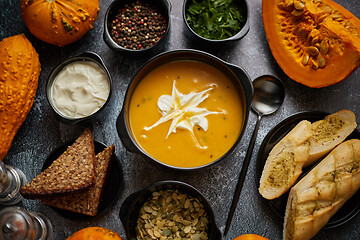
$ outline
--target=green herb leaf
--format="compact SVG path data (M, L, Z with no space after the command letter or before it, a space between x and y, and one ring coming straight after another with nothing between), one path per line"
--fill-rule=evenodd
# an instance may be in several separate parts
M234 35L239 32L245 23L245 19L242 12L242 9L231 0L193 0L188 6L185 13L187 22L194 31L201 36L206 38L218 40L228 38Z

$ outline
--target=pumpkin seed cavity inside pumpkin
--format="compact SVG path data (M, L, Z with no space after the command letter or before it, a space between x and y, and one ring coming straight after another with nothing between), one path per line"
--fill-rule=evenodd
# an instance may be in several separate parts
M343 54L344 44L335 34L331 34L328 29L329 21L333 22L342 26L349 33L359 37L359 31L354 24L345 17L337 10L333 9L322 0L310 0L306 1L302 0L283 0L277 5L281 13L276 16L279 18L281 30L280 31L281 36L287 47L289 49L302 65L310 67L314 69L324 69L334 54Z

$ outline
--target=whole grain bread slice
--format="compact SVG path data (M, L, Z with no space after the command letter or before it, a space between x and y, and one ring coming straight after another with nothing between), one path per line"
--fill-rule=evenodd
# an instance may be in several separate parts
M69 195L57 196L50 198L40 200L45 204L61 209L83 214L91 216L95 216L98 212L99 204L101 200L101 197L110 167L110 162L114 152L115 148L113 144L96 155L95 160L95 184L87 190L83 192Z
M66 151L47 168L37 176L29 183L22 187L20 191L23 197L31 199L39 199L53 195L68 194L87 189L94 184L94 166L95 154L94 149L93 136L90 130L86 129L82 135L70 146L68 147Z

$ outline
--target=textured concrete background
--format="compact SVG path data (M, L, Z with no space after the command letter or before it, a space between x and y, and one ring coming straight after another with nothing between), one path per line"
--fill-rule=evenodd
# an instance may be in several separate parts
M95 139L108 145L115 144L117 157L121 161L124 186L116 203L106 214L92 218L72 219L59 213L37 201L24 200L20 205L29 210L43 213L50 218L54 226L54 240L64 239L79 229L90 226L100 226L112 229L124 237L124 230L118 216L119 210L125 198L135 191L139 190L157 181L170 179L184 181L194 186L204 194L214 209L218 226L223 230L238 176L256 120L256 115L251 112L244 136L232 154L225 160L211 167L193 172L180 173L149 164L145 159L128 152L122 145L116 132L115 121L121 109L126 88L132 77L149 58L134 59L126 57L109 49L102 39L104 14L111 0L100 0L101 11L93 29L77 42L61 49L36 39L27 29L21 17L20 1L0 0L0 39L21 33L25 33L40 55L42 67L37 94L32 108L26 120L16 135L9 152L4 160L5 164L15 166L23 170L30 180L40 172L45 158L56 147L67 140L79 136L85 127L91 127ZM252 79L264 74L273 74L283 80L286 90L286 95L284 103L280 110L273 115L263 118L245 183L229 233L224 239L229 240L241 234L250 233L259 234L273 240L282 238L282 219L276 217L266 201L259 196L256 187L255 164L260 144L270 129L282 120L297 112L316 110L335 112L342 109L351 109L360 119L360 68L341 83L322 89L310 89L291 80L283 73L272 56L267 43L261 16L261 0L249 0L250 14L250 31L246 37L240 41L219 45L207 45L190 38L184 25L181 12L182 0L171 0L173 6L171 14L171 30L164 50L170 50L188 48L203 50L215 55L226 61L243 67ZM59 122L50 108L45 96L45 83L52 69L60 62L85 51L94 51L102 57L113 78L113 93L110 103L103 112L102 117L91 123L74 126L69 126ZM324 240L359 239L360 233L360 214L340 227L320 231L315 238ZM358 0L338 0L336 1L360 18L360 5Z

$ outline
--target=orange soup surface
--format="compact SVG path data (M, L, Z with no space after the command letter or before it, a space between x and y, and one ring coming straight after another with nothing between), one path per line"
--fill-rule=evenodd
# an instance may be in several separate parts
M142 149L157 160L171 166L186 168L197 167L213 162L230 150L240 135L243 126L244 116L242 99L231 80L227 78L225 74L210 65L197 61L186 60L170 62L162 65L149 72L139 83L130 99L129 114L130 129L135 140Z

